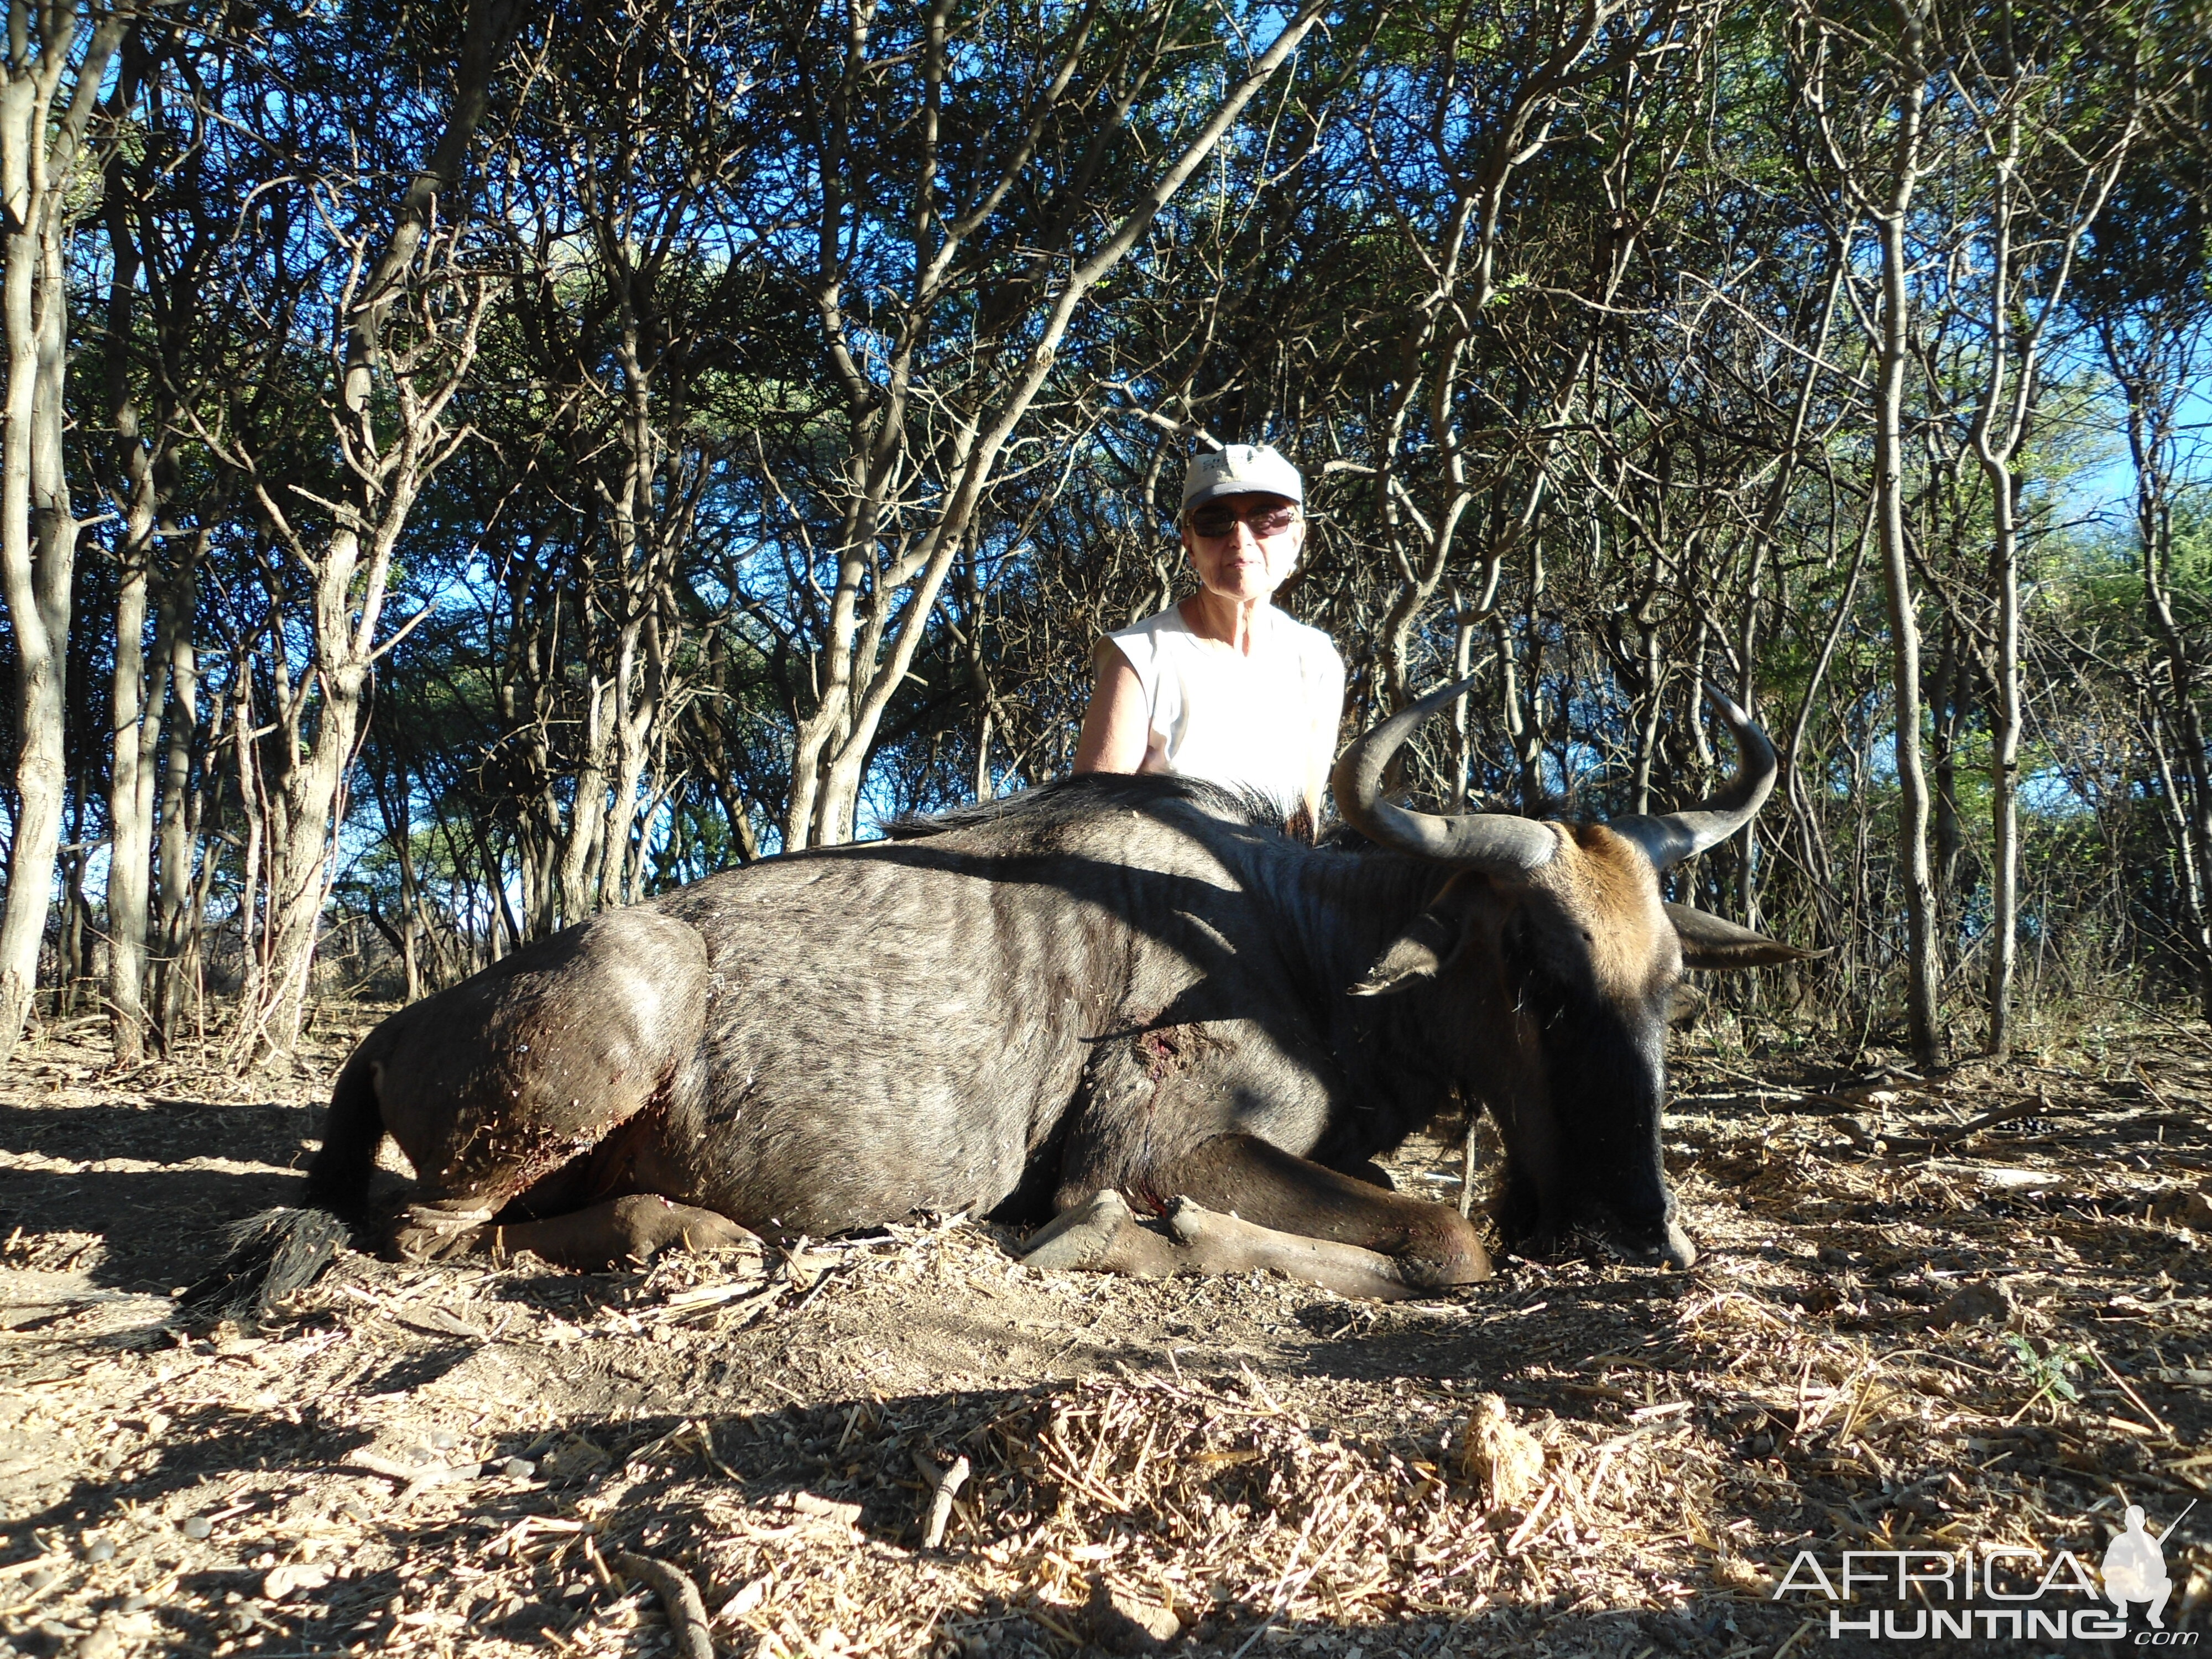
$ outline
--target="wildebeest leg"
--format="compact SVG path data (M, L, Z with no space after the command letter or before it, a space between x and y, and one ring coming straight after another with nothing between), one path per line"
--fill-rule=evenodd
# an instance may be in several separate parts
M1109 1188L1097 1193L1034 1234L1022 1259L1027 1264L1051 1269L1080 1269L1140 1277L1222 1276L1266 1269L1356 1297L1397 1301L1419 1293L1390 1258L1352 1246L1279 1232L1206 1209L1188 1199L1177 1199L1164 1228L1138 1219L1121 1194Z
M470 1254L502 1255L528 1251L557 1264L589 1270L633 1261L646 1261L665 1249L714 1249L757 1244L757 1236L716 1212L677 1202L656 1193L634 1193L542 1218L490 1219L474 1200L419 1201L408 1206L392 1230L392 1245L403 1258L413 1261L447 1260Z
M1492 1275L1489 1257L1474 1225L1449 1208L1382 1188L1298 1158L1252 1135L1232 1133L1213 1137L1152 1175L1148 1184L1161 1200L1186 1196L1207 1207L1280 1232L1346 1244L1394 1259L1402 1281L1418 1288L1437 1288L1485 1280Z
M1395 1185L1387 1171L1373 1160L1358 1160L1338 1165L1323 1165L1364 1184L1387 1191L1395 1191Z
M1449 1209L1382 1189L1291 1155L1253 1136L1234 1133L1214 1137L1146 1176L1146 1197L1164 1206L1179 1199L1193 1201L1171 1215L1172 1241L1142 1225L1111 1191L1085 1197L1036 1237L1024 1260L1046 1267L1075 1267L1156 1276L1171 1273L1234 1273L1264 1267L1356 1296L1393 1298L1489 1278L1489 1259L1473 1225Z
M495 1254L526 1250L561 1265L590 1268L627 1260L645 1261L670 1247L698 1249L732 1248L758 1243L755 1235L717 1212L675 1202L653 1193L629 1195L547 1219L490 1225L479 1230L478 1242Z
M1410 1279L1402 1261L1354 1245L1300 1236L1255 1224L1235 1215L1212 1212L1187 1197L1176 1200L1167 1218L1170 1230L1189 1252L1194 1265L1188 1270L1218 1276L1267 1269L1292 1279L1320 1285L1347 1297L1399 1301L1423 1292L1424 1286Z
M734 1239L698 1218L708 1215L638 1191L632 1166L652 1150L659 1109L696 1087L708 968L703 941L690 926L647 910L614 912L514 954L495 971L404 1010L373 1034L349 1066L369 1066L382 1121L416 1167L421 1188L389 1237L394 1250L407 1259L440 1259L489 1246L501 1232L510 1248L537 1249L574 1265L602 1265L682 1240L730 1243L747 1237L732 1223L714 1218ZM515 1225L494 1225L516 1200Z

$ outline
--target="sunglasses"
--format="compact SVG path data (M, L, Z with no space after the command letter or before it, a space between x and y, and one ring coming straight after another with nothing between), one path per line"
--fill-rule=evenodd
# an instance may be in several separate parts
M1195 508L1188 515L1188 525L1194 534L1211 538L1230 535L1241 520L1258 539L1282 534L1298 519L1299 508L1294 504L1282 503L1274 505L1256 507L1240 513L1227 505L1209 504Z

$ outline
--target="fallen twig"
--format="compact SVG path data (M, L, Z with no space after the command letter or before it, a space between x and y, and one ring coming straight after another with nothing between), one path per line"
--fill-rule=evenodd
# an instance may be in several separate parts
M1559 1481L1555 1479L1547 1486L1518 1527L1504 1547L1504 1553L1508 1556L1515 1555L1532 1535L1539 1522L1545 1516L1559 1491Z
M2175 1033L2209 1052L2212 1052L2212 1041L2209 1041L2203 1033L2192 1030L2172 1018L2163 1011L2150 1004L2123 999L2124 1005L2136 1012L2148 1015Z
M2134 1388L2111 1365L2094 1342L2084 1341L2083 1346L2110 1379L2160 1433L2172 1437L2172 1427L2144 1401Z
M647 1586L660 1601L668 1620L678 1659L714 1659L713 1642L703 1601L694 1582L686 1573L659 1560L630 1552L617 1552L609 1558L609 1565L617 1571Z
M1985 1130L2009 1122L2065 1109L2051 1107L2046 1101L2039 1098L1984 1113L1954 1128L1928 1136L1892 1135L1877 1132L1872 1138L1884 1144L1889 1151L1896 1152L1933 1152L1950 1150Z
M802 1490L789 1494L788 1507L793 1512L836 1522L848 1527L857 1527L863 1513L862 1504L826 1498L809 1492Z
M380 1455L372 1449L362 1449L347 1455L345 1465L404 1485L403 1498L411 1498L418 1492L439 1486L474 1480L482 1474L482 1464L449 1466L440 1463L414 1465Z
M918 1449L914 1456L918 1470L931 1486L932 1496L922 1547L933 1550L941 1545L957 1492L970 1475L970 1462L965 1455L958 1456L950 1468L941 1468Z
M2185 1121L2191 1121L2191 1115L2182 1109L2162 1091L2139 1059L2132 1061L2132 1069L2151 1099L2164 1110L2179 1115Z

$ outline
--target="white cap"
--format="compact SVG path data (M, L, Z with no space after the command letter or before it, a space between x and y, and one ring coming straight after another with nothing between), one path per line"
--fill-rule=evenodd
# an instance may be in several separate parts
M1229 445L1212 453L1200 455L1192 460L1185 475L1182 506L1186 510L1201 502L1225 495L1261 493L1279 495L1302 503L1304 485L1297 469L1278 452L1269 446Z

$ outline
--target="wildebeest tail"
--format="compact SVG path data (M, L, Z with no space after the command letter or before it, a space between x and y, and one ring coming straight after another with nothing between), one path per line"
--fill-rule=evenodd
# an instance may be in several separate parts
M348 1060L336 1080L324 1127L322 1143L309 1166L306 1194L308 1203L342 1216L358 1218L365 1204L384 1130L369 1044L364 1042Z
M276 1302L318 1279L351 1232L347 1224L326 1209L279 1207L248 1217L228 1230L229 1248L219 1265L185 1290L179 1299L179 1315L184 1322L198 1325L228 1318L250 1324L258 1321Z
M371 1062L358 1048L338 1075L325 1121L321 1146L309 1165L304 1207L276 1207L246 1218L229 1229L227 1251L220 1263L182 1292L179 1314L185 1323L208 1323L226 1318L252 1324L284 1297L318 1279L350 1235L348 1222L363 1209L384 1130Z

